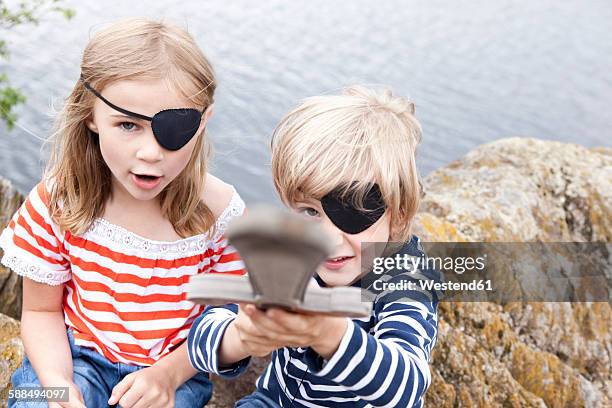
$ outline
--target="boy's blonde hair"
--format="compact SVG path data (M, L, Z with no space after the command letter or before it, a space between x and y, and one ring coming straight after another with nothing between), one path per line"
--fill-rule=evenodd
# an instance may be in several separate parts
M345 89L341 95L327 95L308 98L284 117L275 130L272 139L272 168L274 184L283 202L291 206L307 197L319 200L332 190L341 186L343 195L359 206L363 207L363 198L372 182L378 183L391 218L392 239L404 241L410 237L411 221L418 208L421 192L415 157L416 146L420 141L422 132L421 127L414 115L415 109L414 104L405 99L393 95L390 90L378 91L360 86L353 86Z
M115 23L97 33L91 38L84 51L81 66L81 78L99 92L109 85L121 80L140 79L162 80L201 109L207 108L212 104L216 83L212 67L193 39L184 29L171 24L143 19L126 19ZM55 123L50 160L46 170L46 179L52 180L50 195L50 213L62 230L68 230L75 234L82 234L103 211L106 202L111 193L111 173L104 161L100 151L98 137L87 128L86 121L92 113L96 97L85 89L82 81L78 79ZM210 231L214 224L214 216L210 210L201 200L210 149L204 130L197 138L194 151L186 167L159 195L162 211L171 222L178 234L184 237Z

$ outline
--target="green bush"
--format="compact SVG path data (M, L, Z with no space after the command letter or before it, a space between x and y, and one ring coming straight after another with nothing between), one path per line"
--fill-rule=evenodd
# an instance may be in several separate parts
M0 59L8 60L10 57L6 41L2 39L2 34L16 26L26 24L33 24L38 25L44 15L51 13L60 13L67 19L71 19L74 15L74 10L62 6L63 0L32 0L26 1L22 0L9 7L4 0L0 0ZM5 73L0 73L0 119L5 122L9 130L13 128L17 119L13 109L16 105L25 102L26 98L19 90L11 87L9 79Z

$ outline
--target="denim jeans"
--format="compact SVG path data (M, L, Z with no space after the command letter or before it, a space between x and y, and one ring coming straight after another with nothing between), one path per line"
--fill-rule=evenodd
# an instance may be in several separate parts
M271 399L267 396L260 392L256 391L255 392L247 396L236 402L235 408L282 408L279 404Z
M108 401L112 390L126 375L144 368L140 366L136 366L120 363L112 363L95 350L75 345L71 329L67 333L73 361L73 376L74 382L82 393L87 408L93 408L108 407ZM175 395L175 408L201 408L207 403L212 394L212 385L206 373L199 373L177 388ZM41 385L29 360L26 356L22 364L11 377L13 388L20 387L40 387ZM30 408L47 407L47 402L28 402L9 399L8 408L17 408L26 407Z

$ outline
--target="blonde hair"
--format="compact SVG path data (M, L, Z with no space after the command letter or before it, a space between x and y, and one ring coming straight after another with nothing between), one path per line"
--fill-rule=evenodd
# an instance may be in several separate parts
M100 93L108 85L119 81L133 79L161 79L176 90L184 97L203 109L212 105L216 83L212 67L193 39L183 28L167 23L134 18L119 21L98 32L91 38L84 51L81 66L81 78ZM50 159L46 169L45 178L52 181L50 188L50 214L62 230L68 230L74 234L81 234L87 230L94 219L102 214L106 202L111 193L111 173L104 161L100 151L97 135L87 128L86 121L92 113L95 96L86 90L82 82L78 79L55 122ZM205 131L197 136L195 148L186 167L159 195L162 212L170 221L179 235L184 237L208 231L214 227L214 217L211 210L201 201L207 170L207 162L211 151Z
M341 187L343 195L362 207L364 197L373 182L378 183L390 216L393 234L392 239L405 241L410 237L411 221L418 208L421 192L415 157L416 146L421 141L422 129L414 115L415 109L414 104L400 97L394 96L390 90L377 91L360 86L352 86L345 89L341 95L327 95L308 98L284 117L274 131L271 144L272 152L272 168L274 185L284 203L291 206L307 196L319 200L331 190Z

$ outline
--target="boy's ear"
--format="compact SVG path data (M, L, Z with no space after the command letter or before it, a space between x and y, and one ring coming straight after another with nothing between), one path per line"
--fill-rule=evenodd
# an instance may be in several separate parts
M86 120L86 125L91 131L95 133L99 133L96 125L93 121L91 117Z
M390 231L389 242L393 242L399 240L400 236L401 236L400 232L401 229L397 222L394 222L393 217L390 217Z
M214 103L207 107L203 117L202 124L205 126L210 118L213 114Z

